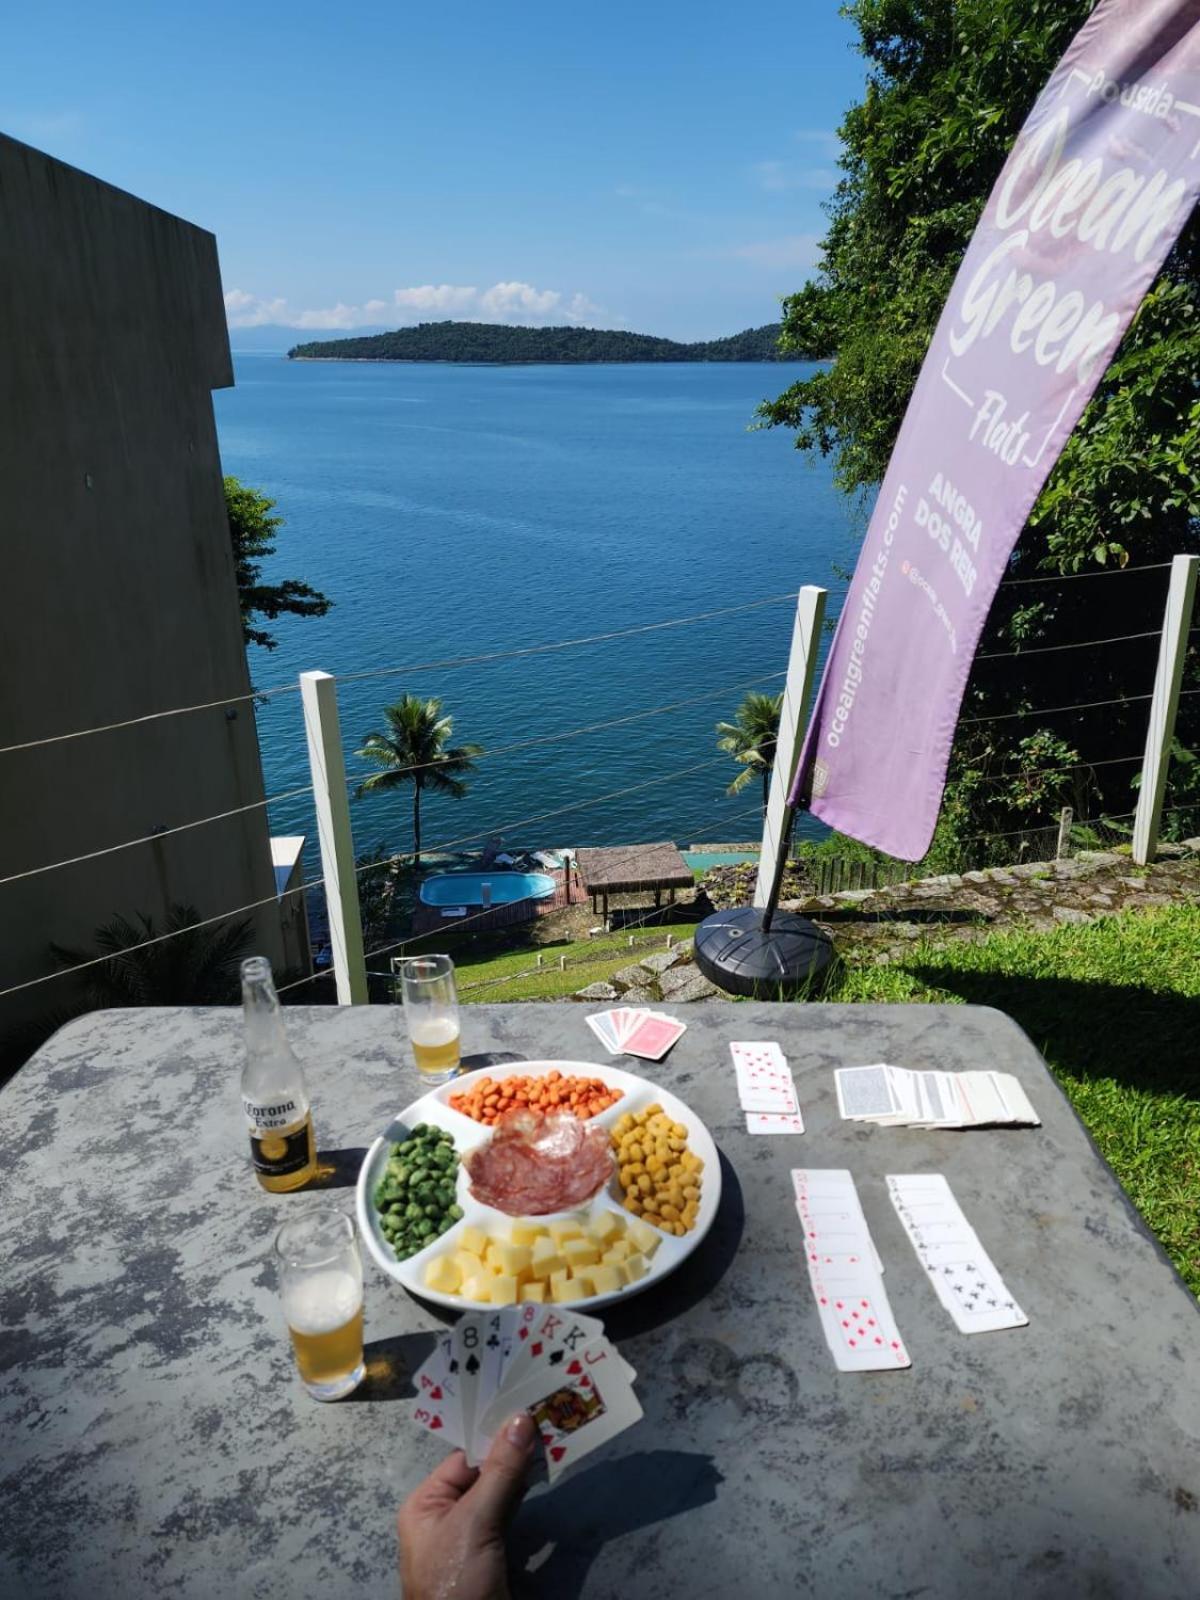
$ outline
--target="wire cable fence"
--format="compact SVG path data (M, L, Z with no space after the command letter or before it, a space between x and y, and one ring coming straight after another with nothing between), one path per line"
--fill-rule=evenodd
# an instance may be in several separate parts
M712 623L797 601L795 590L791 590L697 613L534 644L432 660L367 668L338 676L338 683L358 683L406 674L474 668L614 644L640 636ZM478 759L488 762L661 718L679 716L695 707L783 680L782 671L743 678L710 690L486 749ZM450 852L500 833L523 830L599 808L619 806L630 797L729 763L723 755L682 765L639 782L622 785L497 825L493 822L428 848L423 854ZM0 876L0 887L83 865L313 794L312 782L242 805L136 835L111 844ZM180 717L301 692L293 682L183 705L0 747L0 757ZM106 963L227 920L283 903L289 896L319 894L327 885L323 877L151 937L116 954L107 954L0 989L0 999ZM960 718L962 726L975 727L1117 707L1132 708L1153 700L1148 692ZM985 653L976 660L989 661L1086 649L1095 651L1159 637L1157 627L1114 636ZM1002 586L1054 584L1167 570L1170 561L1130 568L1006 578ZM1039 769L1035 776L1056 778L1143 761L1142 751ZM416 862L415 852L401 850L354 866L355 881ZM960 841L963 846L985 842L989 848L1008 838L1031 839L1054 831L1049 823L1044 829L1029 828L980 834ZM421 935L375 945L365 953L369 961L416 942ZM990 773L981 781L990 785L1021 782L1021 774ZM333 975L322 970L286 984L282 993ZM417 776L436 760L395 769L395 776ZM1200 694L1200 688L1187 688L1179 695L1184 701ZM832 600L844 599L848 589L826 591ZM456 932L478 920L469 916L456 924ZM1121 813L1106 820L1117 824L1134 813ZM1190 808L1168 807L1164 816ZM477 919L486 921L490 906ZM661 740L654 753L661 759Z

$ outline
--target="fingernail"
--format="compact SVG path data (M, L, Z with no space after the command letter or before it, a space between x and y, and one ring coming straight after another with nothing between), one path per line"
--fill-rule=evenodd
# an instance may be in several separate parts
M505 1437L512 1445L523 1448L528 1446L532 1440L534 1428L532 1417L526 1412L519 1412L510 1419L505 1428Z

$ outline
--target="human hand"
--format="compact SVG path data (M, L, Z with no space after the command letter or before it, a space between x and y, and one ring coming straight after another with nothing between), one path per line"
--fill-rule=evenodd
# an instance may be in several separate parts
M398 1515L402 1593L408 1600L506 1600L509 1595L505 1540L507 1526L525 1490L525 1474L533 1449L535 1430L531 1417L524 1411L511 1418L494 1438L487 1457L479 1469L468 1468L462 1451L455 1451L407 1498Z

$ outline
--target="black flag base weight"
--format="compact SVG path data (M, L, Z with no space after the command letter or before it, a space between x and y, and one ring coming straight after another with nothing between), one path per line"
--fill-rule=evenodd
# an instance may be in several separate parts
M796 914L776 911L767 928L763 924L766 912L752 906L714 913L697 926L694 942L695 963L704 976L728 994L765 999L785 999L799 996L816 997L836 960L833 942L816 924Z

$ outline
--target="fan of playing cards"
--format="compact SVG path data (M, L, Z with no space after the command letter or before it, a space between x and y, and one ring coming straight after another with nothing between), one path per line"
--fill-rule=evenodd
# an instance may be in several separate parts
M1021 1085L1014 1076L989 1070L954 1073L939 1071L912 1071L883 1063L834 1071L839 1109L844 1120L869 1122L884 1126L956 1129L987 1126L1038 1126L1041 1122Z
M566 1468L639 1420L643 1413L632 1388L636 1374L605 1335L602 1323L593 1318L535 1304L521 1304L486 1313L465 1314L453 1329L440 1333L433 1353L415 1375L416 1398L411 1412L417 1424L465 1450L468 1463L475 1466L486 1454L493 1436L515 1412L529 1411L543 1444L549 1479L553 1482Z
M585 1020L610 1054L630 1054L650 1060L661 1060L686 1030L686 1025L667 1015L636 1007L619 1007L609 1011L588 1015Z

